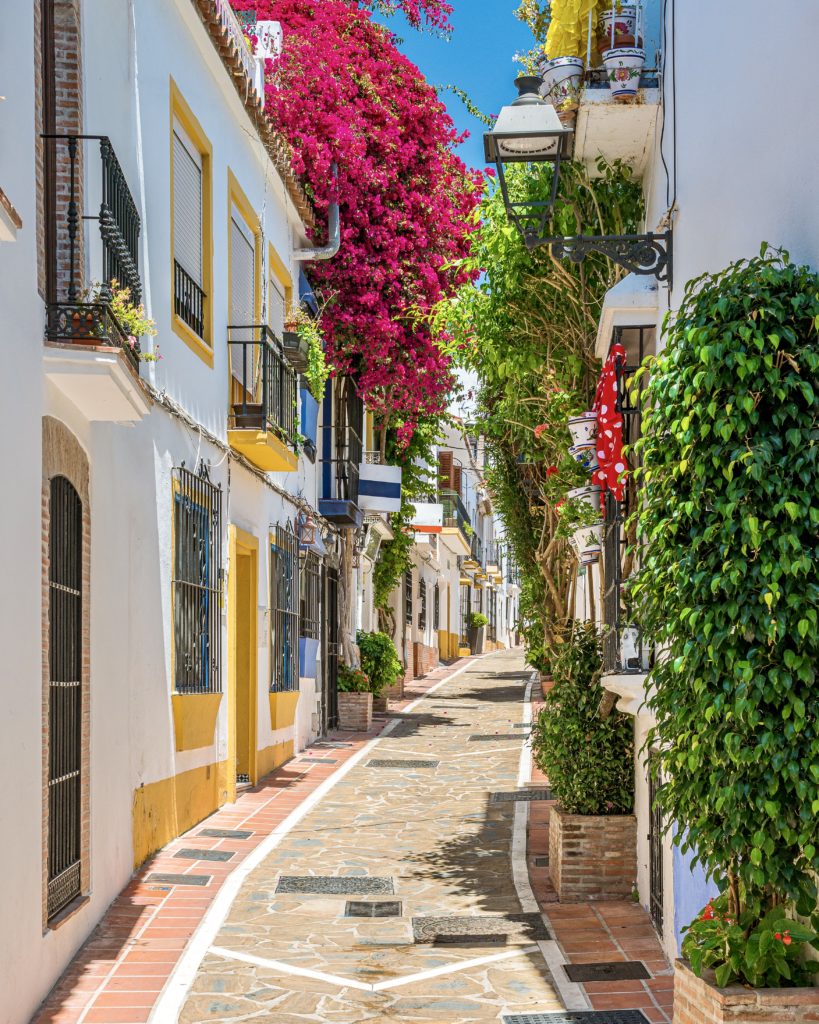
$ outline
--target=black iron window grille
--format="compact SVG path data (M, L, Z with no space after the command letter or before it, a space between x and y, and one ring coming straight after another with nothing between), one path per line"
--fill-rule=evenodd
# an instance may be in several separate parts
M437 632L440 628L440 586L436 583L433 596L433 629Z
M476 562L483 565L483 549L482 542L478 534L474 533L471 539L471 558Z
M427 621L427 585L425 580L419 580L419 605L418 628L422 631L426 629Z
M48 590L49 596L49 680L48 751L47 916L50 921L81 893L81 754L83 703L81 674L83 657L82 619L83 600L82 583L82 545L83 511L79 494L65 477L57 476L50 481Z
M299 628L299 584L298 569L299 563L298 540L289 522L286 526L276 526L275 539L271 544L270 567L270 622L271 668L270 691L275 692L287 692L299 690L298 632Z
M339 379L336 391L335 446L336 481L336 499L358 503L360 466L363 458L364 404L358 395L352 378L347 377Z
M228 340L231 374L231 425L234 429L271 430L283 441L291 445L295 443L296 427L297 383L295 373L285 357L280 343L267 325L228 326Z
M111 309L111 282L115 280L130 290L132 302L139 303L142 295L139 265L140 216L108 136L67 134L44 134L43 139L49 149L46 209L55 222L49 229L48 236L67 258L67 277L62 270L62 260L49 253L46 263L49 275L46 335L47 339L90 344L108 344L121 347L137 367L139 352L138 341L133 348ZM101 281L99 288L90 289L84 278L82 247L82 224L90 219L99 223L102 244ZM83 154L81 144L85 141L99 141L101 168L99 188L100 206L97 214L83 213L85 197L90 190L83 178ZM62 178L63 168L68 173L67 197ZM51 148L66 147L55 152Z
M664 832L662 811L657 798L662 784L659 776L660 766L660 759L656 750L649 753L648 764L649 802L649 906L651 919L657 932L662 935L664 915L663 836Z
M199 337L204 339L205 329L205 304L206 296L204 291L184 269L175 258L174 263L174 313Z
M413 621L413 594L412 571L406 571L404 578L404 592L405 620L406 624L411 625Z
M324 587L323 602L325 627L323 641L322 664L322 731L325 733L338 726L338 670L341 653L339 634L338 570L324 566Z
M630 521L637 504L637 485L633 475L627 477L622 501L615 500L610 491L606 491L603 549L604 582L603 605L604 624L607 628L604 638L604 670L609 673L641 673L647 671L651 662L651 652L644 648L639 624L634 621L629 611L626 582L639 568L639 546L635 523ZM616 366L618 392L617 409L623 418L623 444L631 447L640 436L641 422L641 393L646 378L636 387L628 384L645 356L653 352L655 327L616 327L611 345L622 344L626 351L625 364L618 358ZM628 456L633 465L634 452Z
M465 584L460 587L459 620L459 636L460 646L465 647L469 646L469 631L471 612L471 585Z
M493 642L496 641L497 627L497 596L496 591L492 590L488 592L487 604L488 602L488 639Z
M301 576L300 626L300 633L302 637L318 640L320 636L320 603L321 581L321 562L315 552L309 551L302 557Z
M211 483L206 465L202 463L195 474L183 465L174 471L174 558L173 581L174 637L174 686L177 693L218 693L222 691L221 674L221 615L223 574L222 555L221 487Z

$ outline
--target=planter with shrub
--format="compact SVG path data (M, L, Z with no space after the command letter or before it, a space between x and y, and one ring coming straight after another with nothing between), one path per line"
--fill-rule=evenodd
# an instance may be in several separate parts
M479 655L484 653L486 638L486 628L488 624L488 617L481 613L474 612L470 614L468 628L468 635L471 652L474 655Z
M396 694L403 679L404 669L397 655L393 642L387 634L379 632L370 633L359 631L357 641L361 658L361 669L369 678L370 689L373 695L373 706L375 710L386 711L388 696Z
M368 676L363 671L340 664L338 675L338 712L340 729L361 732L367 732L372 725L373 694Z
M816 667L819 662L819 546L819 446L819 275L811 268L792 265L786 253L763 248L758 258L740 261L688 284L678 311L667 326L665 351L651 363L639 453L642 491L638 530L647 540L633 596L646 641L665 654L651 670L649 706L657 725L649 736L664 782L657 799L668 820L675 822L674 839L721 891L687 929L676 970L674 1016L676 1023L819 1019L818 963L809 956L819 947L816 879L819 872L819 740Z
M599 716L601 659L599 634L593 624L576 624L555 647L553 666L554 683L534 724L531 738L535 762L546 775L556 802L550 821L550 876L561 901L629 898L636 875L636 819L633 815L633 719L617 712L604 719Z

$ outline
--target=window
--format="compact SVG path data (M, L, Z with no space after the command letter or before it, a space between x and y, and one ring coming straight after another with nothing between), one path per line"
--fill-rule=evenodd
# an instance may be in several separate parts
M418 626L421 631L426 630L427 620L427 583L422 579L419 583L419 617Z
M287 301L284 287L271 268L268 289L268 324L276 337L282 339L286 314Z
M314 552L308 551L303 561L301 572L300 625L300 636L317 640L320 639L320 560Z
M405 572L404 581L405 624L411 625L413 620L413 594L412 571Z
M298 636L299 622L298 540L289 525L276 527L275 538L271 543L270 572L270 607L271 673L270 688L272 692L285 692L299 690Z
M210 315L211 269L211 147L198 122L172 82L171 87L171 110L172 185L171 194L173 318L174 331L212 366Z
M256 240L253 232L235 205L233 203L231 209L230 266L231 270L230 289L231 296L230 309L230 325L242 327L254 325L256 319L255 302Z
M462 584L460 590L460 606L459 610L460 630L460 645L465 647L469 646L468 631L471 613L471 586L467 584Z
M218 693L222 691L220 668L221 640L220 614L222 574L221 547L221 489L210 482L204 462L196 474L182 467L174 470L174 554L173 577L174 653L174 685L177 693Z
M50 482L49 516L48 612L49 616L48 657L49 666L48 751L47 918L51 920L81 893L81 827L82 771L81 746L83 707L82 688L83 633L82 552L83 512L81 499L72 484L64 476L54 476Z

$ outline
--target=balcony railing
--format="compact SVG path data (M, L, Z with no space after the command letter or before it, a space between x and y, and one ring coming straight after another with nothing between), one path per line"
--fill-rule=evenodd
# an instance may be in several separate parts
M467 536L472 532L471 521L460 495L456 492L451 490L440 490L439 495L439 501L443 507L443 527L456 527Z
M228 326L228 341L230 357L232 398L231 407L231 426L238 430L272 431L283 441L290 445L295 444L296 376L283 354L280 343L267 325Z
M483 566L483 545L481 539L477 534L473 534L471 541L471 556L473 560Z
M175 259L174 262L174 312L200 338L204 338L205 322L205 304L206 294L202 289Z
M106 344L121 347L137 366L139 351L138 343L132 346L111 308L111 282L115 280L130 291L131 302L140 303L142 293L139 266L140 216L108 136L65 134L43 135L46 186L48 291L46 336L49 340L86 344ZM101 261L88 261L99 267L99 284L95 287L86 279L83 223L86 219L99 222L101 241ZM85 163L82 143L86 141L98 141L100 148L100 178L84 175ZM85 203L90 195L99 195L99 213L84 213ZM61 182L68 179L67 195Z

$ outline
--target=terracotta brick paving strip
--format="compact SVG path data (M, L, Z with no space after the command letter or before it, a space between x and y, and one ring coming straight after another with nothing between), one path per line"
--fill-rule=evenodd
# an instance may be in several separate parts
M463 658L406 684L403 701L389 701L390 712L375 719L367 733L333 732L326 740L351 744L347 747L310 747L260 781L255 788L238 794L236 802L221 808L150 858L110 907L39 1010L30 1024L145 1024L157 997L227 877L297 807L371 740L381 734L391 716L476 659ZM212 876L208 886L193 888L146 880L148 873L205 874ZM174 856L183 849L236 851L230 861L188 860ZM253 831L249 839L205 837L198 833L207 828ZM315 763L321 757L338 761L333 766Z
M551 921L553 934L568 963L590 963L640 960L653 977L644 980L586 982L581 984L594 1010L640 1009L652 1024L664 1024L671 1020L673 1005L673 970L665 956L648 914L639 904L622 901L598 901L560 904L550 880L548 866L536 866L535 859L549 855L549 817L552 801L537 801L529 804L527 855L531 885L538 903ZM530 785L534 788L548 787L548 780L533 762ZM542 706L541 701L533 699L532 712L534 718Z

